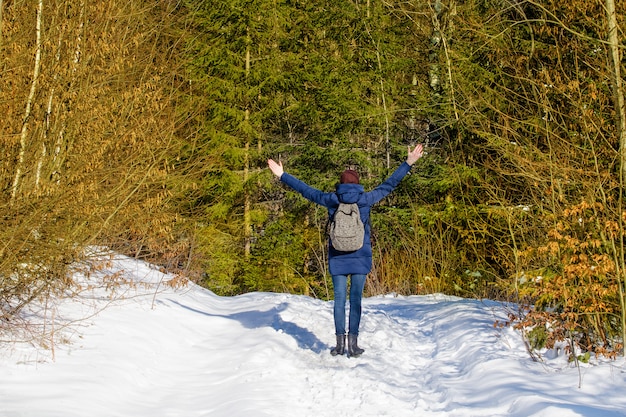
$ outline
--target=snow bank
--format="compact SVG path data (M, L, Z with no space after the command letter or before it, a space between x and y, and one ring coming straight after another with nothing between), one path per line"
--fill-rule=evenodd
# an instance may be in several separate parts
M164 274L145 263L116 255L99 273L76 277L83 282L83 290L75 297L58 300L44 311L49 320L54 316L54 339L28 343L15 340L0 344L0 417L169 416L312 416L516 416L626 416L626 367L623 359L616 361L597 361L575 368L561 355L542 363L531 360L519 335L512 328L494 328L494 321L507 319L503 304L436 295L404 297L389 296L365 298L360 343L366 351L361 358L332 357L328 351L334 344L332 303L301 296L269 293L253 293L235 297L220 297L191 283L180 288L176 277ZM124 284L112 291L105 288L111 277ZM579 389L579 371L583 382Z

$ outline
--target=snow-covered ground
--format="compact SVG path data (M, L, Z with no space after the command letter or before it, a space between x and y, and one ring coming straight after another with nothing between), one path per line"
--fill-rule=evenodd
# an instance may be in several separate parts
M440 295L403 297L389 296L366 298L359 342L365 353L360 358L332 357L328 351L334 344L332 303L304 296L270 293L252 293L235 297L220 297L191 283L178 288L167 283L174 277L162 274L148 264L116 255L107 268L82 279L85 285L78 295L50 303L34 313L48 316L48 337L26 343L17 338L0 342L0 416L58 417L171 416L189 417L200 416L248 417L265 416L314 417L355 416L551 416L626 416L626 364L623 357L615 361L595 360L578 368L568 363L565 354L545 354L542 363L530 358L519 335L512 329L494 327L494 322L506 320L506 309L498 303L456 298ZM105 289L106 278L129 281L113 291Z

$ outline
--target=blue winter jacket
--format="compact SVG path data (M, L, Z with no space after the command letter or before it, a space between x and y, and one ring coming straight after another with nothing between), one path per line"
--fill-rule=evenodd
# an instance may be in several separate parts
M280 180L309 200L327 208L329 213L329 218L332 218L340 202L347 203L358 203L361 219L365 226L364 246L355 252L343 252L335 250L329 241L329 270L332 275L368 274L372 266L372 249L370 237L370 224L369 220L371 207L393 191L410 170L411 166L405 161L387 180L370 192L365 192L362 185L346 183L337 185L335 192L323 192L310 186L287 173L283 173Z

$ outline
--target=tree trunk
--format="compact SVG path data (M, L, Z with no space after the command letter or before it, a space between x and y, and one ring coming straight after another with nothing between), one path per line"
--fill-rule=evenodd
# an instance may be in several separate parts
M0 0L0 54L2 50L3 39L2 37L3 29L3 0Z
M246 137L245 148L244 173L243 179L244 195L244 253L246 257L249 257L251 250L251 238L252 232L250 210L251 203L250 200L250 196L245 185L249 178L250 160L250 137L249 133L245 133ZM250 49L250 37L248 31L245 64L245 68L246 80L250 73L251 64ZM245 108L245 121L248 122L250 117L250 112L249 108Z
M51 156L52 158L50 170L50 179L58 185L64 163L72 143L71 140L66 141L66 136L67 122L62 119L60 126L55 134L56 139L51 150ZM77 74L81 61L84 39L84 32L86 7L84 2L80 2L80 8L78 24L75 31L75 41L71 63L71 73L68 88L74 88L77 82ZM69 101L65 104L64 113L71 113L73 109L73 103Z
M608 33L611 56L611 60L613 65L612 79L613 83L615 104L618 121L618 131L620 151L620 159L622 175L626 174L626 110L624 106L624 99L623 84L621 74L621 70L620 44L618 36L618 30L614 0L606 0L608 20L608 25L609 33Z
M42 47L41 42L41 27L43 7L43 0L38 1L36 20L36 50L33 77L24 115L20 137L20 146L19 153L15 175L12 186L10 205L14 205L16 199L22 175L27 144L28 125L39 76L40 71L41 51Z
M453 108L455 121L458 121L460 117L455 98L455 92L452 73L452 64L447 43L445 30L441 23L441 19L443 15L444 6L440 0L436 0L431 5L431 15L433 27L433 33L431 37L431 43L433 50L431 60L431 66L429 71L430 85L435 94L439 94L442 90L438 49L442 49L445 57L446 70L449 86L449 98ZM451 1L447 13L449 18L456 13L456 5Z
M383 79L383 71L379 48L379 45L375 43L376 52L379 74L380 72L380 80L381 98L385 120L385 140L386 162L386 169L390 170L391 163L390 146L391 148L390 139L390 124L388 111L386 101L384 80ZM374 44L374 40L372 39L372 40Z
M37 166L35 177L35 189L38 194L40 192L42 185L42 172L48 152L48 148L47 144L51 127L51 122L53 107L53 103L55 92L55 86L58 79L58 72L55 72L53 76L53 84L50 90L45 115L43 134L43 138L39 160ZM55 58L57 65L60 63L63 34L62 28L59 32L59 36L57 44L57 51L55 55Z
M608 40L610 48L612 67L612 78L614 93L614 104L617 116L617 134L619 138L620 170L620 179L619 218L621 235L624 236L624 220L621 214L624 208L623 206L624 190L626 175L626 110L624 106L624 97L623 84L621 74L621 69L620 44L618 36L618 28L616 14L615 4L614 0L606 0L606 6L608 22ZM626 301L624 291L625 276L626 270L624 241L623 237L620 241L620 261L618 277L619 280L618 285L620 294L620 298L622 333L622 341L626 345ZM624 354L626 349L623 349Z

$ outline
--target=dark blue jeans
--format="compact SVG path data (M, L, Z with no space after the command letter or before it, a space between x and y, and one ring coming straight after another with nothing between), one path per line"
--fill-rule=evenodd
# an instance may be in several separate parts
M349 319L349 334L358 335L361 317L361 310L362 296L366 279L366 275L360 274L352 274L350 277L350 289L349 298L350 302ZM347 283L348 277L345 275L332 275L334 291L334 319L336 332L337 336L346 334L345 327L345 311L347 292Z

